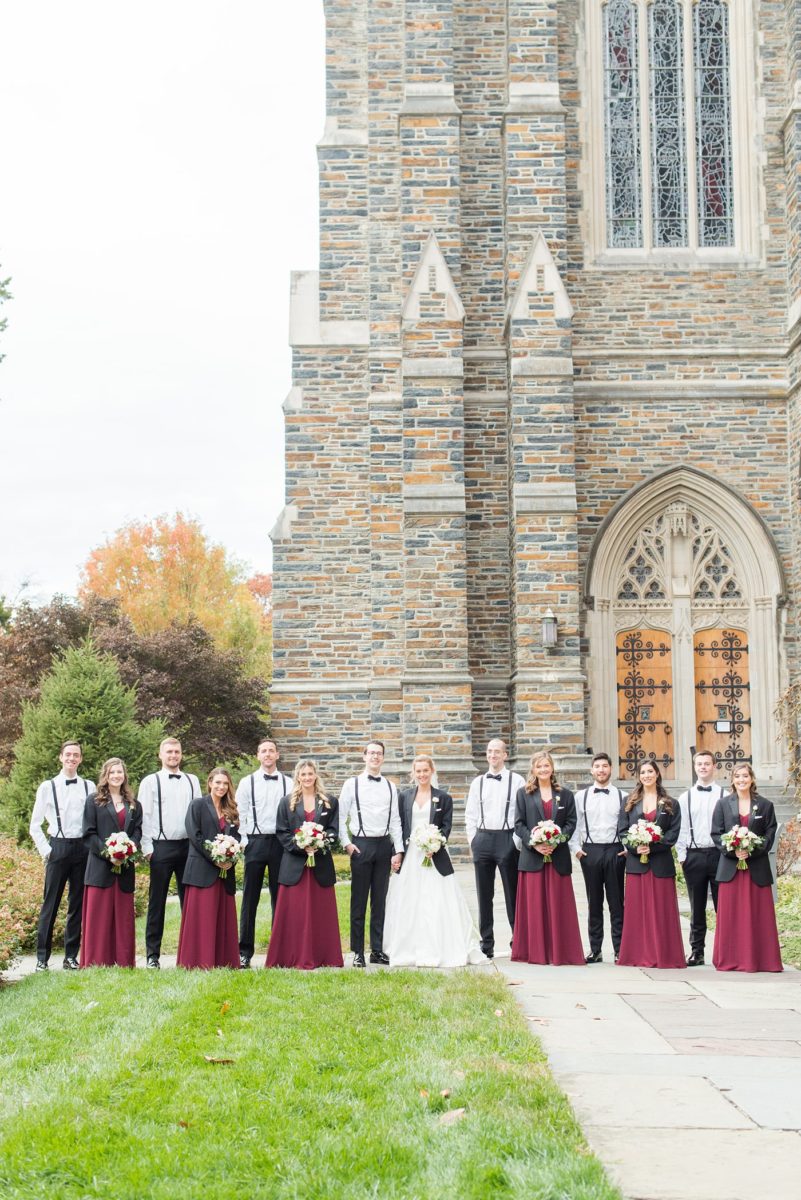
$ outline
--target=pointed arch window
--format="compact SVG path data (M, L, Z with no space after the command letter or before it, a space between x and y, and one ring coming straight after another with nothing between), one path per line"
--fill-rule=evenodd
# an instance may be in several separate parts
M732 38L730 6L742 5L746 0L601 0L601 37L603 69L603 129L606 250L689 251L725 250L736 245L736 188L734 156L732 74Z

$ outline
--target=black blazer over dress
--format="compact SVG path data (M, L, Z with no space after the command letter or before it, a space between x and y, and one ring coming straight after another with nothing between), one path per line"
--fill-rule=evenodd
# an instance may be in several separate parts
M86 800L83 821L83 842L89 851L84 878L84 885L106 888L117 882L123 894L133 892L135 885L135 869L132 863L122 867L119 873L114 873L110 860L102 855L108 836L121 832L113 801L97 805L94 792ZM140 849L142 830L142 806L135 800L131 803L125 803L126 815L123 830Z
M436 825L447 839L450 835L452 827L453 809L452 797L445 791L432 787L431 792L432 796L428 823ZM399 792L399 805L404 851L408 853L423 853L410 845L413 811L412 806L418 791L417 785L413 785ZM432 862L441 876L449 876L455 872L446 847L443 847L432 856Z
M536 825L545 820L542 797L539 788L530 793L521 787L517 792L514 830L522 843L519 861L519 871L535 872L543 870L546 863L543 855L529 846L531 831ZM553 788L552 819L569 839L576 829L577 818L574 794L567 787ZM550 856L553 867L559 875L566 876L572 874L572 863L568 843L564 842L558 845Z
M292 887L301 881L304 870L312 870L317 883L323 887L333 887L336 882L336 873L331 852L316 853L314 868L306 868L307 852L298 848L294 840L294 834L306 820L302 797L293 812L289 809L289 797L285 796L279 803L276 821L276 834L283 850L278 879L279 884ZM330 832L334 841L338 830L338 801L334 798L329 798L330 808L325 808L318 799L315 808L314 821Z
M183 875L182 884L204 888L212 886L221 877L226 893L235 895L236 887L235 868L231 866L222 878L218 866L214 864L205 848L205 841L213 841L220 832L240 840L239 828L226 821L224 830L220 830L218 816L211 795L206 795L192 800L187 811L185 824L189 843L187 860Z

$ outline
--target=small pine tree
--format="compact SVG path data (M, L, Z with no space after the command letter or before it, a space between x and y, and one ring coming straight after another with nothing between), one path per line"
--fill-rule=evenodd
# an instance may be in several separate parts
M37 787L42 780L56 774L59 769L58 754L63 741L72 738L81 743L84 751L80 774L96 781L101 764L109 757L118 756L124 760L133 786L155 766L159 742L164 735L164 724L158 719L141 726L135 719L135 690L122 685L116 661L109 655L98 654L90 638L78 646L69 648L56 660L50 674L43 679L39 701L25 706L22 724L22 735L15 748L15 765L0 795L2 826L21 840L26 837Z

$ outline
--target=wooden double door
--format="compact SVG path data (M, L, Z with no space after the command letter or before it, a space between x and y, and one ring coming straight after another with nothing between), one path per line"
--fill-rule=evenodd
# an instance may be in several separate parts
M683 695L675 695L672 637L664 631L642 628L618 633L616 640L616 671L619 777L633 777L642 757L655 759L665 779L675 778L676 747L674 739L674 715L677 705L692 705L695 731L695 748L713 752L718 768L727 771L736 761L751 761L751 722L748 644L746 631L728 626L701 630L693 636L694 679Z

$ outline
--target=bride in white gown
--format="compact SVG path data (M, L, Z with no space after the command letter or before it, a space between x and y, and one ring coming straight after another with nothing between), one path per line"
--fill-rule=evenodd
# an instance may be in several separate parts
M403 833L404 859L400 872L390 882L384 932L384 949L392 966L453 967L486 961L479 947L479 939L466 902L455 877L449 855L444 846L433 855L429 865L424 865L424 852L415 843L415 830L435 824L447 839L451 831L453 804L450 794L430 786L435 769L433 761L428 755L418 755L412 765L413 785L399 793L399 806Z

